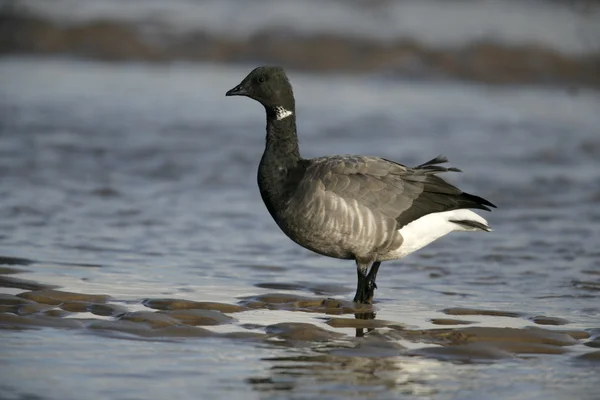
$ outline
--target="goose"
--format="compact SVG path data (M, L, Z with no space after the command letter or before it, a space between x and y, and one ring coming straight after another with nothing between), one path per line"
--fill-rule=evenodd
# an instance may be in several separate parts
M258 167L258 185L262 199L268 211L281 230L298 245L325 256L356 261L357 285L354 302L361 304L372 304L376 286L376 277L382 261L401 259L453 231L492 231L486 220L470 209L489 210L495 205L481 197L464 192L439 177L441 173L461 170L441 166L449 160L440 156L412 168L384 158L360 155L333 155L309 159L301 158L296 127L295 101L292 86L283 68L278 66L261 66L251 71L237 86L226 92L226 96L246 96L262 104L266 113L266 145Z

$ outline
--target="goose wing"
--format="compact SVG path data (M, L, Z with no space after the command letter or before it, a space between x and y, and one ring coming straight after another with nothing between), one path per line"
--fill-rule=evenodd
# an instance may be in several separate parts
M311 186L317 185L327 192L347 201L353 200L375 212L396 220L398 229L411 222L427 214L466 208L480 209L489 211L494 205L483 198L466 193L436 175L450 171L461 172L455 168L447 168L440 165L448 161L445 157L439 156L423 164L410 168L392 161L376 157L349 155L338 155L307 160L308 164L298 190L309 190Z

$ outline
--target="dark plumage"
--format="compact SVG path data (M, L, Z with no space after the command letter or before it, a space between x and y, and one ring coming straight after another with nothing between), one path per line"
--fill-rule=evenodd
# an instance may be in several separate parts
M287 236L300 245L317 253L341 259L354 259L357 265L358 281L355 302L371 303L377 274L381 261L400 258L453 230L490 230L485 220L467 209L471 208L489 211L494 205L483 198L465 193L436 175L440 173L460 170L440 166L447 161L444 157L438 157L416 167L410 168L382 158L356 155L337 155L305 160L300 156L296 131L295 102L291 84L282 68L266 66L255 69L237 86L226 93L227 96L241 95L249 97L261 103L266 110L267 120L266 146L258 170L258 183L263 200L272 217Z

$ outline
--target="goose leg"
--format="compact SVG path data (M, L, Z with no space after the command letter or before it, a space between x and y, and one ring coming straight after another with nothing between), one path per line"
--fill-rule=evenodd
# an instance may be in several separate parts
M357 287L355 296L353 301L356 303L363 303L365 289L366 287L366 279L369 265L359 262L361 261L356 260L357 272Z
M358 260L356 261L357 267L357 290L354 298L354 302L365 304L372 304L375 289L377 288L375 281L380 264L381 263L377 261L372 264L370 271L368 270L369 264L362 263Z
M376 278L381 262L377 261L372 264L372 265L370 270L366 278L367 296L369 304L371 304L374 296L374 291L377 287L376 282Z

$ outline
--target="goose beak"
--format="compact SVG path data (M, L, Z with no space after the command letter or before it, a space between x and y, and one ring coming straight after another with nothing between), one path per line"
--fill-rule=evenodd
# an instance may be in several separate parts
M240 85L237 86L226 92L225 96L246 96L249 94L248 93L241 83Z

